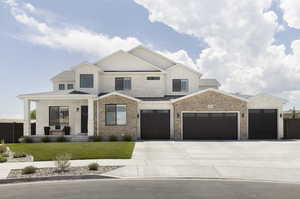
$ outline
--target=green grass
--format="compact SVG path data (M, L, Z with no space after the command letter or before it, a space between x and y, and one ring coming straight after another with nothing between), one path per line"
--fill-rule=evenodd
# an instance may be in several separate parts
M135 143L133 142L87 142L85 143L35 143L13 144L9 144L8 146L12 151L17 152L22 152L33 155L35 161L44 161L53 160L57 154L64 153L68 153L72 154L72 159L129 159L131 158Z

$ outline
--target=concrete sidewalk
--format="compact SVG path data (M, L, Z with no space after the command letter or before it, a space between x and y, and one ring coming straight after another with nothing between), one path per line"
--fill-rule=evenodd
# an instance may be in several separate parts
M299 155L300 149L300 141L283 142L276 141L244 142L175 142L170 141L162 142L137 142L136 146L132 159L96 160L71 160L72 166L86 166L92 162L97 162L101 165L122 165L125 167L106 173L105 175L122 178L183 177L214 178L227 178L257 180L263 180L293 182L300 182L300 159ZM30 165L37 167L54 167L54 162L48 161L46 162L8 163L0 164L0 178L5 179L11 169L20 169Z

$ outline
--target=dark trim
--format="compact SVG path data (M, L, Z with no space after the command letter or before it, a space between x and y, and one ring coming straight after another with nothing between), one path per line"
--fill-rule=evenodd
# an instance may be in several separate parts
M85 92L79 91L78 91L74 90L74 91L69 92L69 94L90 94Z
M159 70L130 70L126 71L116 70L108 70L103 72L162 72Z

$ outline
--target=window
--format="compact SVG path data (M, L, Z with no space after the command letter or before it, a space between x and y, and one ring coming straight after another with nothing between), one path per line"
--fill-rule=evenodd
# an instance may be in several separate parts
M110 104L105 106L105 114L106 116L105 121L107 126L112 125L126 125L127 123L126 105L122 105Z
M59 90L65 90L65 85L63 84L59 84Z
M74 85L72 84L68 84L67 87L67 89L74 89Z
M94 87L94 83L93 74L80 74L80 88L92 88Z
M187 92L188 90L188 80L186 79L173 79L173 92Z
M131 90L131 78L129 77L119 77L115 78L115 90Z
M148 79L146 80L160 80L160 77L156 76L151 76L146 78Z
M54 126L69 125L69 109L68 107L60 106L50 106L49 109L49 124L50 126Z

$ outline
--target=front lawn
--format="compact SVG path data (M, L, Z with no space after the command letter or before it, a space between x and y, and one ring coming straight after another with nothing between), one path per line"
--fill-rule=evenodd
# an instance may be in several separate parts
M35 161L44 161L53 160L57 154L64 153L68 153L72 154L72 159L130 159L132 155L134 148L134 142L87 142L83 143L35 143L13 144L9 144L8 147L14 152L22 152L33 155Z

